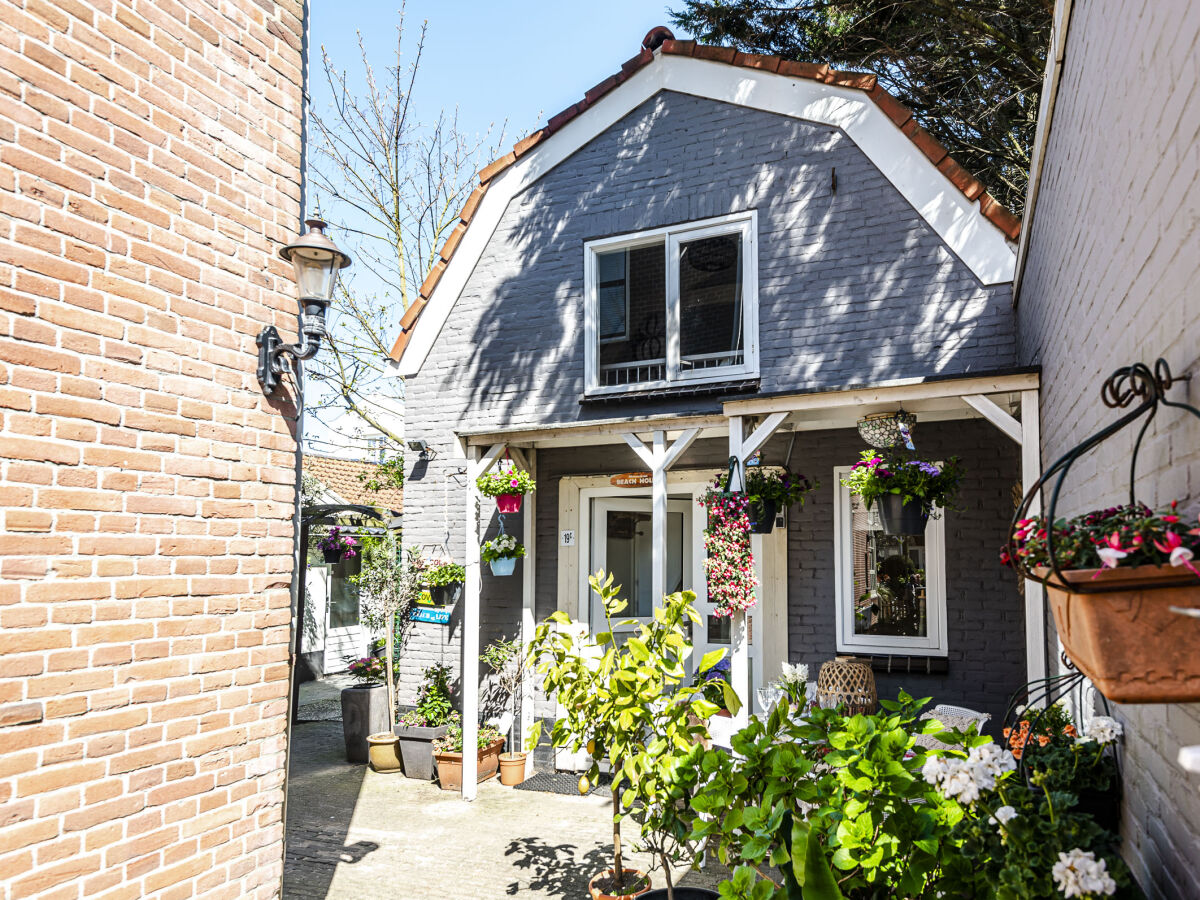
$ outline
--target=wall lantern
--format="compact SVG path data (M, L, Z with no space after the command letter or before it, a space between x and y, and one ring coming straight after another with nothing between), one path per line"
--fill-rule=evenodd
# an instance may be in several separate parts
M331 303L339 271L351 265L351 259L324 234L326 223L318 219L310 219L305 222L309 230L295 241L280 250L280 256L294 265L299 293L300 325L300 343L293 345L285 344L275 326L268 326L258 336L256 342L259 349L257 376L264 393L270 395L275 391L288 367L284 358L285 354L298 361L312 358L318 352L322 338L327 336L325 321L328 308Z

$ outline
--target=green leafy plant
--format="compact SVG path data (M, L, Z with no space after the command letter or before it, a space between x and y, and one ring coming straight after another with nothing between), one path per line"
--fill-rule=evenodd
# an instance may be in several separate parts
M705 737L704 721L718 710L696 687L683 684L689 677L691 648L685 630L701 623L692 592L671 594L655 609L652 622L613 621L627 606L611 576L599 571L588 580L603 605L607 628L591 637L561 610L539 625L529 648L529 657L544 676L544 691L555 696L564 713L554 723L551 735L553 746L587 751L592 760L588 771L580 778L580 791L586 793L599 776L601 761L606 760L612 777L614 883L604 890L621 895L636 890L623 865L620 821L637 801L660 811L663 817L647 819L647 835L659 828L678 834L675 823L668 824L662 805L670 795L667 787L694 743ZM705 655L699 666L702 672L715 665L725 653L719 650ZM536 723L526 746L535 747L542 731ZM631 629L624 642L617 642L616 627Z
M513 535L501 534L481 545L480 556L482 562L487 563L502 559L516 559L523 558L526 554L526 548Z
M819 487L819 483L811 480L803 475L790 473L786 468L780 468L761 466L747 466L745 470L745 492L750 503L756 507L772 500L779 508L786 508L798 502L802 504L809 493ZM724 484L729 476L723 475L718 480L718 489L722 491L727 489Z
M361 549L363 555L360 573L352 579L360 589L361 622L371 631L384 633L386 665L385 674L388 687L389 720L394 716L396 705L395 685L396 657L399 649L396 645L396 621L407 622L408 612L417 601L421 590L421 573L415 562L421 558L415 548L408 551L406 560L395 532L388 530L381 535L364 537Z
M476 481L477 488L483 496L495 497L501 495L521 495L533 492L536 488L536 482L523 470L514 469L508 472L496 471L489 472L478 477Z
M403 714L397 724L408 727L436 727L458 721L458 714L453 708L453 699L449 684L450 670L447 665L438 663L427 667L423 672L423 680L418 690L416 709Z
M864 504L869 508L881 497L888 494L900 495L904 503L917 502L926 516L934 516L937 508L952 509L964 471L957 457L950 458L942 465L919 459L901 449L894 448L889 450L864 450L860 460L840 482L853 493L861 497Z
M449 724L446 734L433 740L432 745L435 752L443 753L454 752L463 753L463 730L460 722L454 721ZM482 749L502 737L498 729L492 726L480 726L478 730L477 748Z
M516 749L515 735L517 704L518 695L527 673L527 661L522 642L516 639L509 640L502 637L491 642L480 656L481 661L488 665L496 677L500 698L504 708L512 708L513 720L509 730L509 751Z
M465 566L444 559L436 558L425 561L422 574L426 585L432 587L443 587L463 583L465 579Z
M361 471L356 475L359 481L366 490L377 492L387 489L402 489L404 485L404 455L397 454L383 459L368 471Z

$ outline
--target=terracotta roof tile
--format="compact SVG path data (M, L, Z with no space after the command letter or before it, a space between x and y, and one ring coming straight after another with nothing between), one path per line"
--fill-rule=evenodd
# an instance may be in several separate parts
M669 38L661 41L662 54L688 56L728 64L774 72L787 77L808 79L865 92L872 100L970 201L980 199L982 213L1014 241L1020 231L1020 220L983 191L983 185L949 156L945 148L914 121L911 111L878 84L875 74L830 70L827 65L780 59L774 56L744 53L729 47L711 46ZM389 356L399 361L426 302L458 246L492 179L653 60L653 51L644 49L624 63L621 70L587 91L583 100L552 116L544 127L517 142L512 150L479 171L481 182L468 198L460 215L461 221L450 233L433 268L421 288L421 294L401 319L401 331ZM646 36L648 42L658 28Z
M370 477L380 467L375 462L359 461L309 454L305 454L302 463L304 472L316 477L331 491L346 502L376 507L401 513L403 506L403 489L387 487L377 491L368 490L358 476Z

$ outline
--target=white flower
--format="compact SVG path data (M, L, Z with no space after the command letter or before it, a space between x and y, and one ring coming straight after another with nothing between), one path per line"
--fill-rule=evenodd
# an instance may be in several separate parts
M1170 565L1175 566L1186 565L1194 556L1191 550L1182 546L1177 546L1172 551L1170 555Z
M944 796L969 805L975 802L983 792L994 789L998 778L1004 773L1015 769L1016 763L1011 753L992 742L971 748L966 758L954 757L930 757L923 768L922 775L928 783L936 785Z
M975 747L969 751L967 762L974 766L981 779L987 782L985 787L990 790L994 785L995 779L1005 772L1016 770L1016 762L1011 752L992 742Z
M1110 717L1104 716L1096 716L1085 724L1082 737L1077 738L1077 743L1095 741L1103 745L1114 742L1123 732L1123 727L1120 722Z
M1104 859L1096 860L1093 852L1076 848L1066 853L1060 852L1058 862L1053 866L1052 875L1058 888L1066 898L1086 896L1100 894L1110 895L1116 892L1116 883L1107 872L1107 865Z
M922 768L922 774L926 782L931 784L936 785L944 778L947 772L947 766L946 761L943 757L930 755Z
M1100 557L1105 568L1116 568L1119 564L1119 560L1128 556L1127 552L1111 547L1102 547L1097 550L1097 555Z
M782 670L781 681L785 684L802 684L807 683L809 672L808 666L803 664L790 664L785 661L782 665Z
M1012 806L1005 805L996 810L993 816L988 819L991 824L1005 825L1019 814Z

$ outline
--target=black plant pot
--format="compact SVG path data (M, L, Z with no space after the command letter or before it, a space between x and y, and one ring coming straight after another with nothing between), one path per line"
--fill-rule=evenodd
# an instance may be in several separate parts
M777 512L777 505L775 500L766 500L759 503L750 503L748 510L750 521L750 532L758 534L769 534L774 529Z
M719 900L719 894L715 891L702 888L676 886L674 890L674 900ZM669 893L666 887L652 890L639 896L638 900L668 900Z
M453 583L448 585L434 586L429 586L430 594L433 604L440 607L451 606L458 602L461 597L463 587L463 583Z
M434 757L431 742L447 733L448 726L427 727L395 725L392 731L396 734L405 776L417 780L432 781L434 773Z
M919 501L904 503L900 494L885 494L876 501L878 507L883 533L890 535L924 535L928 517L923 511Z
M339 563L342 559L342 550L338 549L325 549L323 553L325 563L332 565Z

